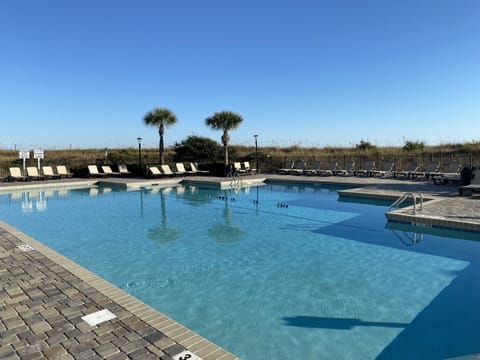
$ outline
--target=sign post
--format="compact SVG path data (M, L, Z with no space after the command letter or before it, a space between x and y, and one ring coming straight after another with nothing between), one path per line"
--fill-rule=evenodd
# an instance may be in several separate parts
M25 160L30 158L30 151L28 150L19 150L19 158L23 159L23 171L25 175L26 167L26 162Z
M37 165L39 172L40 170L40 160L44 158L44 150L41 150L37 149L35 150L34 151L34 159L37 159L38 161L38 165Z

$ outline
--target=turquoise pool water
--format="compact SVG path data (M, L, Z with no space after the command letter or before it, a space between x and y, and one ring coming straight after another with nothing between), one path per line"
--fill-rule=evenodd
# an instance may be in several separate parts
M125 192L104 188L74 189L0 195L0 218L92 271L200 334L244 359L374 359L438 359L480 353L478 326L480 322L480 241L479 234L387 224L384 215L389 203L363 204L339 197L335 189L300 185L271 184L266 186L224 191L194 187L156 188Z

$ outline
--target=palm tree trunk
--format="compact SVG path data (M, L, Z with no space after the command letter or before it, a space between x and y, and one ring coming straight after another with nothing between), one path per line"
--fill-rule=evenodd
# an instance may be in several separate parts
M159 155L160 165L163 165L164 163L164 141L163 137L164 131L164 127L163 123L162 123L159 128L159 134L160 138L159 143Z
M224 130L224 133L222 137L222 142L224 147L225 157L225 166L227 167L229 163L228 152L228 139L229 141L228 131L226 130Z

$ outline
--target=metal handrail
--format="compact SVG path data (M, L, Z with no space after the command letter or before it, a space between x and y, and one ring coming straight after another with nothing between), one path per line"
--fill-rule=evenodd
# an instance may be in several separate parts
M241 186L241 182L239 174L236 172L234 172L230 174L226 177L231 178L230 187L234 188L235 187L239 187Z
M412 199L413 203L413 213L416 214L417 212L417 196L415 195L418 195L420 200L420 207L419 211L423 211L423 194L420 192L416 193L412 192L408 192L403 194L389 207L389 211L393 208L398 208L401 203L402 203L410 197Z

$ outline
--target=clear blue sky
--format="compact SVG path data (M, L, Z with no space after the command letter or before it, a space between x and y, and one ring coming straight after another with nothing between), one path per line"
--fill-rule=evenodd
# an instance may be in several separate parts
M76 1L54 0L1 0L0 8L0 148L69 148L137 147L137 136L144 138L144 147L158 147L158 130L143 124L143 115L155 107L167 107L177 115L178 123L164 133L166 144L171 145L191 135L205 136L220 142L221 133L212 131L204 125L205 118L220 110L231 110L243 116L244 122L231 135L232 144L253 144L253 134L259 134L259 146L353 146L363 139L380 146L402 146L405 139L425 141L429 145L451 142L480 141L480 0L245 0L239 1L199 0L88 0Z

